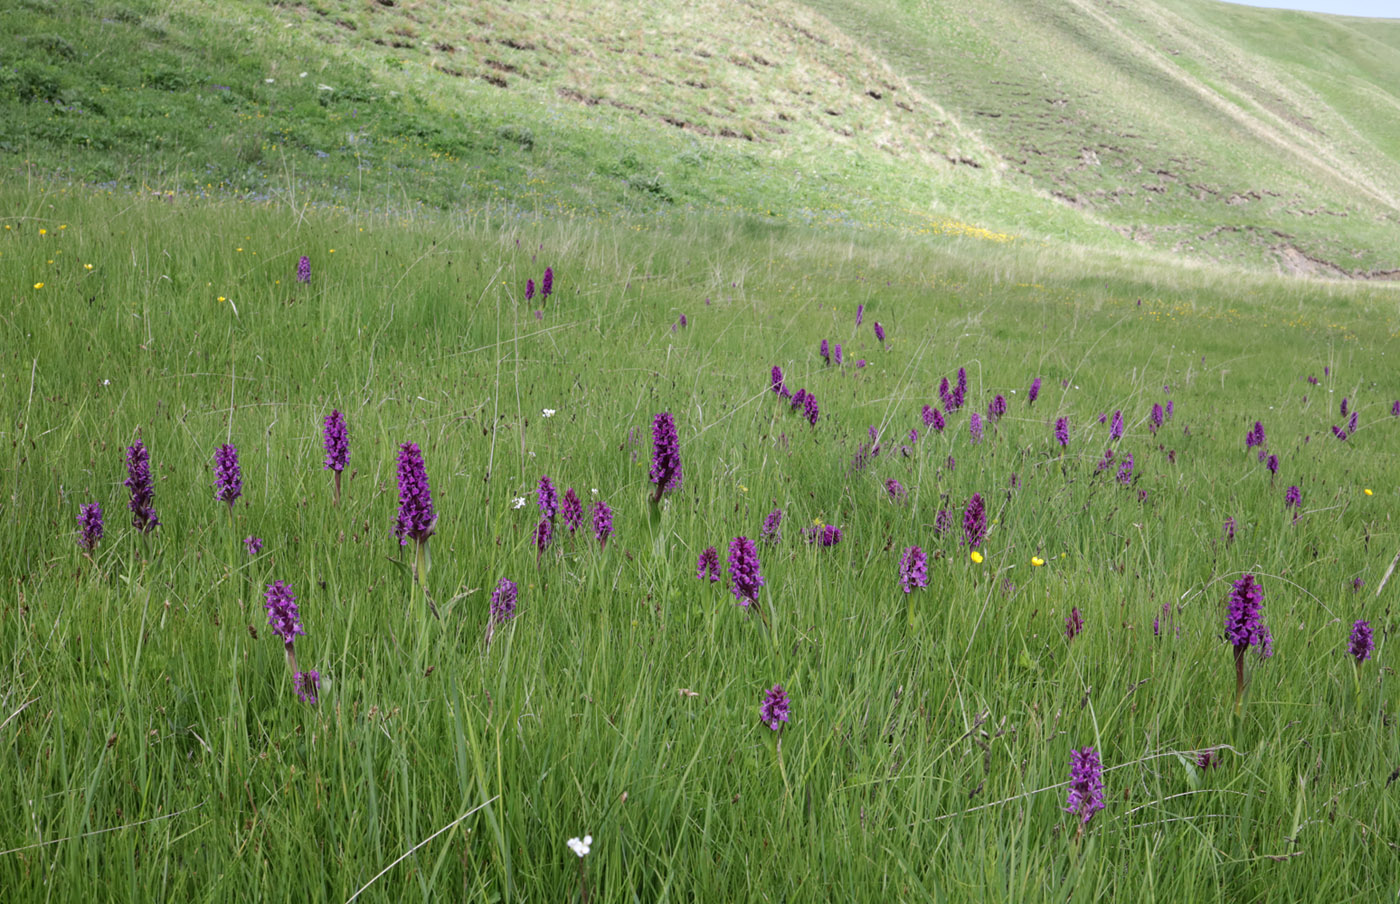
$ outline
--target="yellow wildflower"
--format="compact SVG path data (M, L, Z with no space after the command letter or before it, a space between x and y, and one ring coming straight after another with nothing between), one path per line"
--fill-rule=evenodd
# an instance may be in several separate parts
M980 565L984 560L984 556L978 550L974 550L970 553L970 557L973 562Z
M1368 488L1366 488L1363 493L1367 496L1372 496L1373 494L1372 490Z
M1033 556L1031 559L1032 566L1036 567L1040 567L1045 564L1045 560L1037 556Z
M44 282L36 282L33 287L36 290L42 289L44 286Z

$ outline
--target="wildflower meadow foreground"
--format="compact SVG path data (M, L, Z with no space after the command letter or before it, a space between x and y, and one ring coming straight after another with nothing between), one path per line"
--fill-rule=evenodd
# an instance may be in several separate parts
M240 901L1381 900L1400 878L1400 747L1389 657L1399 544L1400 338L1393 291L1062 259L1034 248L743 231L701 220L659 228L586 221L475 219L72 192L46 194L0 233L0 405L5 409L0 704L0 886L5 900Z

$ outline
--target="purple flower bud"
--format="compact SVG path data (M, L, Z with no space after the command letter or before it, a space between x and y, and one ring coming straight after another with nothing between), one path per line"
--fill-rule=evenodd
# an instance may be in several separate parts
M863 318L864 304L859 304L858 307L856 317L855 324L858 328L860 326Z
M244 543L247 554L251 557L257 556L263 549L263 541L259 538L251 535L245 538Z
M1247 449L1257 446L1263 446L1266 441L1266 437L1264 428L1261 422L1256 421L1252 429L1247 432L1246 439L1246 445Z
M1067 640L1071 641L1082 632L1084 625L1083 619L1077 607L1072 607L1070 614L1066 618L1065 629L1064 633Z
M601 548L605 548L607 542L613 531L613 515L611 507L604 500L599 500L592 506L592 520L595 536L599 543Z
M1106 449L1102 457L1096 467L1096 472L1100 472L1108 469L1112 467L1114 458L1114 454L1112 449Z
M904 549L899 566L899 577L902 588L907 595L915 588L927 588L927 556L920 546L913 546Z
M994 422L1000 419L1005 413L1007 409L1007 401L1003 395L997 394L990 403L988 409L989 419Z
M757 602L759 589L765 583L759 571L760 563L754 543L746 537L740 536L734 538L729 547L728 566L732 592L742 607Z
M1267 459L1266 466L1271 475L1276 475L1279 467L1279 460L1276 454L1270 454Z
M547 267L544 273L541 285L541 299L546 299L552 294L553 288L553 273L552 268Z
M833 358L836 366L841 366L842 362L842 346L838 343L833 345Z
M1037 399L1041 389L1042 381L1040 377L1033 378L1033 380L1028 391L1028 405L1033 405Z
M981 495L974 493L967 504L963 517L964 540L968 546L975 548L981 544L986 536L987 528L985 508Z
M916 428L911 428L908 435L908 441L910 445L917 444L920 437Z
M1287 488L1285 496L1285 508L1301 508L1301 492L1298 486L1291 486Z
M516 583L505 578L501 578L498 584L491 594L490 599L490 617L495 623L500 624L510 619L516 613L518 593L518 588Z
M1123 420L1121 410L1115 410L1110 427L1110 441L1118 441L1123 435L1125 429Z
M721 571L717 550L714 546L709 546L699 555L696 578L703 581L708 578L711 583L720 581Z
M1231 543L1235 537L1236 527L1236 523L1234 517L1227 517L1224 522L1224 532L1227 545Z
M242 491L241 469L236 448L229 444L222 444L216 449L214 457L215 487L215 498L232 506Z
M650 476L651 482L657 485L657 490L654 500L659 501L661 494L681 488L683 475L676 427L672 415L668 412L663 412L656 415L653 422L653 455Z
M892 501L899 502L905 500L908 494L906 489L897 479L891 478L886 481L887 494Z
M153 487L149 465L149 452L140 440L126 450L126 460L129 478L123 483L130 491L129 508L133 515L132 526L141 533L150 533L160 524L153 506Z
M1347 432L1350 434L1354 434L1356 432L1358 424L1358 412L1353 411L1348 422Z
M789 699L781 685L774 685L766 694L760 706L760 720L774 731L779 730L783 723L788 723L789 719L790 706Z
M945 377L940 381L939 392L940 400L945 408L950 411L954 410L952 396L949 387L949 380Z
M298 282L302 284L309 284L311 277L311 270L310 261L308 256L302 255L299 260L296 277Z
M1067 448L1069 441L1069 432L1067 418L1062 417L1057 419L1055 426L1055 437L1058 443L1062 447Z
M1396 417L1400 417L1400 399L1393 402L1391 409L1391 414Z
M1127 486L1131 483L1133 475L1134 461L1132 454L1128 453L1124 457L1120 463L1117 473L1117 479L1120 484Z
M538 524L534 534L534 539L537 550L537 554L543 554L552 542L553 534L553 522L547 518L542 518Z
M784 376L781 367L774 365L770 373L770 386L772 391L776 394L782 395L784 387Z
M527 284L525 294L525 300L528 302L533 299L535 292L535 284L533 279L527 279Z
M1256 645L1262 658L1271 654L1272 638L1262 619L1261 609L1263 593L1253 574L1247 572L1233 584L1227 603L1227 614L1225 622L1225 638L1238 652Z
M318 670L296 671L294 677L294 689L299 699L310 705L318 704L320 677Z
M885 339L885 332L881 324L877 320L874 324L874 332L878 342L884 343Z
M571 486L565 492L562 504L562 511L563 519L567 528L571 533L577 530L582 524L584 515L581 502Z
M1094 747L1091 746L1071 751L1071 771L1066 811L1078 817L1082 826L1087 826L1094 813L1105 808L1101 764L1099 756Z
M77 519L80 531L78 545L83 549L89 552L94 551L98 543L102 539L104 532L104 525L102 512L99 504L94 502L80 505Z
M1165 418L1165 414L1164 410L1160 404L1154 403L1151 412L1149 420L1150 432L1154 434L1163 425Z
M1370 658L1374 648L1374 642L1369 621L1359 620L1354 623L1349 639L1348 652L1355 660L1358 666L1363 662Z
M826 364L830 365L831 361L829 343L827 339L822 339L820 343L820 355Z
M538 503L543 519L553 519L559 511L558 493L548 477L544 475L539 479L537 494Z
M347 424L342 413L334 409L324 420L323 438L326 455L324 469L340 472L344 471L348 465L349 455Z
M783 510L775 509L766 516L762 525L761 538L765 543L778 543L781 538L781 525L783 517Z
M983 438L983 425L980 415L975 411L971 413L969 424L969 431L972 443L980 443Z
M946 509L939 509L936 515L934 525L934 532L936 536L941 536L947 533L952 527L952 515L950 511Z
M299 619L299 610L290 588L285 582L278 580L269 585L266 594L265 608L268 612L269 622L273 632L280 637L287 646L291 646L296 636L305 634Z
M809 392L803 400L803 412L810 424L814 427L818 421L819 415L819 407L814 395Z
M1346 417L1348 413L1348 403L1349 401L1347 397L1343 397L1340 404L1340 417Z
M403 546L411 539L419 543L426 542L434 532L437 518L435 513L424 462L420 448L416 443L403 443L400 447L397 466L397 475L399 491L399 509L394 528L394 532Z
M1165 414L1167 419L1171 419L1174 415L1174 404L1173 400L1168 400L1165 409Z

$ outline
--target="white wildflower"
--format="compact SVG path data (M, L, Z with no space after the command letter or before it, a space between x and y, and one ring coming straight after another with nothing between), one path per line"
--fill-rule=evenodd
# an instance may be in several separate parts
M585 835L582 840L576 837L568 839L567 843L571 850L581 859L590 852L591 846L593 840L591 835Z

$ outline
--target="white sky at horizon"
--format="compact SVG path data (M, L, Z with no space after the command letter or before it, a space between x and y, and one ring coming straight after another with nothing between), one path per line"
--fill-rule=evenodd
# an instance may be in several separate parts
M1368 17L1400 19L1400 0L1224 0L1224 2L1255 7L1306 11L1342 15Z

